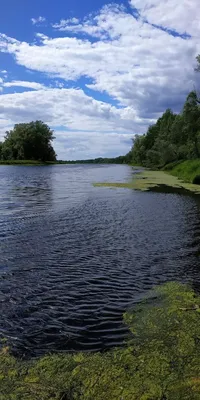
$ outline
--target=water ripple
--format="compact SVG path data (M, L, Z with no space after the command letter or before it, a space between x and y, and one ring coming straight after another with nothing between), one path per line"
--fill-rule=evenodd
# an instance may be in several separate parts
M99 181L124 181L131 177L132 171L129 166L83 166L25 167L0 167L0 174L0 267L1 335L8 338L17 353L34 356L50 351L102 350L122 344L128 333L122 317L125 310L139 301L152 286L171 280L178 280L191 283L199 291L200 275L200 241L200 205L197 197L163 193L144 193L122 189L94 188L91 183Z

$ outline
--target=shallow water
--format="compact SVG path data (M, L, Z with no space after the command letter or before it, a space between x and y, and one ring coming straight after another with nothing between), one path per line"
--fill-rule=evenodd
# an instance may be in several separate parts
M52 351L103 350L122 343L127 336L127 330L122 321L123 312L141 299L152 286L171 280L177 280L191 283L198 291L200 286L200 198L196 196L167 193L142 192L125 189L114 189L93 187L92 182L124 182L131 178L132 172L131 167L118 165L60 165L46 167L0 166L0 285L1 311L0 328L3 337L7 337L17 353L33 356Z

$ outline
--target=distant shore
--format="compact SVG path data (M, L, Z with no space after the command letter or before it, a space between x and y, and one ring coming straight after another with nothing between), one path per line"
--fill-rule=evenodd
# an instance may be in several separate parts
M102 158L83 160L66 160L50 161L42 162L44 161L34 160L0 160L0 165L25 165L29 166L42 165L52 165L79 164L128 164L124 161L124 157L119 157L115 158Z

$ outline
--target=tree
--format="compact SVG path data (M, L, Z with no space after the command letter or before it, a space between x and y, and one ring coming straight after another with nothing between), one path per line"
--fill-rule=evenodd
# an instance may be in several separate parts
M197 65L195 69L196 72L200 72L200 56L199 54L196 58L197 62Z
M14 159L15 160L36 160L45 162L46 161L56 161L56 155L51 143L54 138L52 130L46 124L41 121L35 121L35 122L16 124L13 129L13 130L6 132L5 140L2 145L1 158L4 160Z
M187 97L186 101L184 105L183 113L184 121L184 129L188 138L188 142L193 149L191 155L192 158L197 158L200 156L199 145L200 122L200 110L198 98L196 91L192 91Z
M141 136L136 136L132 149L132 162L147 167L161 167L169 163L176 161L188 159L199 158L200 154L200 101L196 92L197 91L192 91L187 97L182 113L178 115L175 114L168 108L163 115L159 118L155 124L149 127L146 134ZM199 72L200 70L200 55L199 57Z

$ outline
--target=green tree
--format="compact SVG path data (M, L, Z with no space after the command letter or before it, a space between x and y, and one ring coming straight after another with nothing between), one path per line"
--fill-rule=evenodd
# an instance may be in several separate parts
M14 159L15 160L37 160L45 162L46 161L56 161L56 155L51 143L54 138L52 130L46 124L41 121L35 121L35 122L16 124L13 129L13 130L6 132L5 140L2 145L1 158L4 160Z
M199 158L200 154L199 142L200 126L200 110L198 97L196 91L192 91L188 96L184 105L183 114L184 124L183 131L188 139L188 143L190 147L191 151L190 157L195 158Z
M137 165L143 165L145 164L146 154L146 150L144 141L145 137L146 136L142 136L136 135L134 139L133 140L132 157L132 161Z
M187 97L182 113L178 115L175 114L168 108L163 115L159 118L155 124L149 127L146 134L135 138L132 149L132 161L133 163L148 167L162 167L169 163L176 161L200 157L200 101L196 92L197 91L192 91Z

